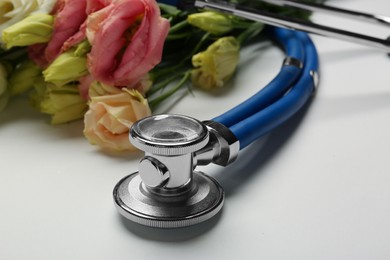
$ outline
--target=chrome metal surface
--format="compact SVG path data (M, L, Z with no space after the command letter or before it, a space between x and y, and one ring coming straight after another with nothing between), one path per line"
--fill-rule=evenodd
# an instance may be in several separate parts
M167 171L169 174L169 178L166 182L162 181L162 187L169 188L175 188L180 187L190 182L192 177L192 173L194 168L193 161L193 153L188 153L183 155L169 156L159 155L157 154L145 153L145 158L153 158L166 167ZM141 176L143 180L145 175L149 177L151 175L155 176L153 182L157 182L162 179L157 174L143 171L148 169L143 169L139 166L139 171ZM145 184L149 184L146 181ZM155 185L150 187L156 187Z
M266 2L274 5L297 8L310 11L326 13L331 15L343 17L357 20L366 21L374 23L382 24L386 26L390 26L390 17L382 15L374 14L367 13L344 9L326 5L308 2L300 2L292 0L261 0L262 2Z
M198 7L211 9L235 15L236 16L256 21L275 26L307 32L348 41L372 47L383 51L390 52L390 40L379 38L363 34L353 32L337 28L327 26L304 20L288 17L265 11L232 4L221 1L215 1L207 0L209 1L196 0L194 4ZM388 22L389 17L380 16L376 16L384 19L384 21ZM267 1L272 3L275 1Z
M162 189L151 189L143 184L138 173L132 174L122 179L115 187L113 193L114 201L119 213L128 219L139 224L159 228L176 228L194 225L205 221L213 217L221 210L224 200L224 192L222 188L214 179L199 172L195 172L192 181L187 185L176 190Z
M130 131L129 138L134 145L145 152L145 157L141 161L139 165L139 171L144 184L150 187L158 187L175 188L180 187L188 183L192 179L193 163L193 153L202 148L209 142L209 133L207 127L198 120L186 116L178 115L158 115L145 118L135 123Z
M204 165L212 162L224 166L235 160L239 151L239 141L229 129L220 123L209 121L202 122L186 116L176 115L159 115L143 119L135 123L130 131L129 139L138 148L145 151L145 155L139 164L139 171L122 179L116 186L114 190L114 198L118 211L125 217L134 222L152 227L169 228L184 227L202 222L214 216L222 207L224 199L224 192L222 188L214 179L194 170L198 163Z
M286 57L283 62L283 66L293 66L297 67L301 69L303 68L303 64L302 61L299 60L293 57Z
M214 121L204 121L203 123L206 125L210 133L210 140L208 144L202 149L195 152L194 158L195 160L194 165L206 165L210 163L214 163L222 166L226 166L231 163L237 158L240 148L239 141L230 130L230 129L225 126L224 125Z
M140 176L144 184L150 187L163 187L168 181L170 176L169 171L165 165L155 158L150 156L146 156L140 161L139 166L139 168Z
M178 115L158 115L145 118L135 123L131 129L129 138L132 144L143 151L153 154L157 154L169 156L180 155L193 152L200 149L208 143L208 132L205 126L197 120L186 116Z
M315 89L318 89L320 82L319 73L316 71L312 70L311 69L310 74L312 78Z
M145 151L145 157L141 161L139 165L139 171L144 184L150 187L154 187L177 188L191 181L193 169L198 165L206 165L210 163L226 166L235 160L239 151L239 141L229 129L223 125L219 123L211 121L200 122L195 119L189 117L178 115L159 115L146 118L135 123L130 132L130 141L137 147Z

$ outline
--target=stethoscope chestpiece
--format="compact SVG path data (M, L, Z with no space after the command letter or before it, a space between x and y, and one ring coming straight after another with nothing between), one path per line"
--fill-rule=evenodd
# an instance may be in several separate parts
M129 138L133 145L145 152L145 156L141 160L139 164L139 171L124 178L115 186L113 193L115 204L120 214L126 218L141 225L162 228L174 228L190 226L207 220L214 216L221 210L224 200L224 191L216 180L200 172L194 171L196 161L195 156L196 152L207 146L210 140L210 134L207 126L196 119L180 115L158 115L145 118L135 123L131 129Z

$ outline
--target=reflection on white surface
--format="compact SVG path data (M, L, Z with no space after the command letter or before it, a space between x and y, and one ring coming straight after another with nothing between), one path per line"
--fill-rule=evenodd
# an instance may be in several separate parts
M380 52L371 51L364 47L320 37L314 37L321 57L322 82L317 95L308 110L263 139L244 150L237 162L227 169L215 166L200 168L221 181L227 192L226 204L222 213L215 221L191 230L155 231L126 223L118 215L113 204L111 194L113 187L120 178L136 170L139 154L106 155L87 143L82 134L82 121L55 127L48 125L46 117L29 108L27 101L15 99L0 117L0 210L0 259L170 259L174 258L199 259L390 259L390 166L389 162L390 148L390 58ZM272 78L280 67L283 55L276 48L261 46L246 50L240 70L231 87L225 94L210 95L195 91L195 96L187 95L169 112L186 114L203 120L215 116L248 97ZM388 1L345 1L336 3L365 10L379 5L379 11L390 10ZM247 55L254 50L259 60Z

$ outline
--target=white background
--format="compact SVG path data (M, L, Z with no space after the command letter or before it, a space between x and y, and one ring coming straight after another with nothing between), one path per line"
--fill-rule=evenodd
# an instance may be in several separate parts
M133 225L122 220L115 210L111 195L114 185L124 176L136 170L139 155L109 155L88 144L82 134L82 121L60 126L49 126L47 117L34 111L25 99L14 99L0 118L0 259L180 259L390 259L390 59L385 53L350 43L314 36L321 60L321 83L319 91L309 108L269 135L243 151L236 162L228 168L211 166L200 169L218 179L225 189L227 196L222 214L211 222L191 228L174 230L157 230ZM238 74L224 93L212 95L198 91L193 95L188 95L169 111L193 116L202 120L216 116L249 96L272 79L280 67L284 55L275 47L263 43L244 49ZM390 1L340 0L328 2L334 5L353 9L390 15ZM382 37L390 36L390 29L334 20L324 15L315 15L316 19L329 23L340 24Z

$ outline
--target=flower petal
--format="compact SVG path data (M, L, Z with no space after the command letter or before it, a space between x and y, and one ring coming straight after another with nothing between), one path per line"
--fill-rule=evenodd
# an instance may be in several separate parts
M160 12L157 3L153 0L116 0L106 7L88 17L87 28L87 36L93 47L88 58L90 71L93 76L100 81L106 84L122 86L134 85L161 60L162 51L165 38L168 34L169 24L167 20L160 17ZM138 19L143 19L138 28L136 28ZM132 32L136 29L135 33Z

